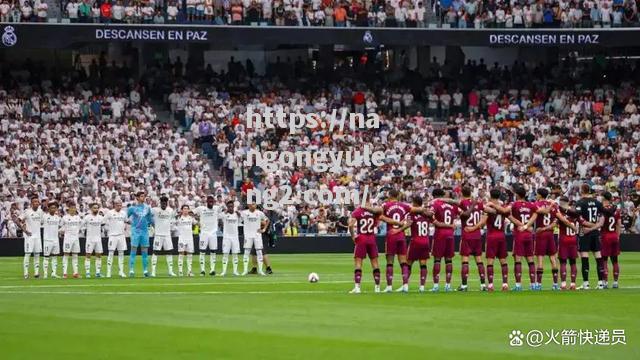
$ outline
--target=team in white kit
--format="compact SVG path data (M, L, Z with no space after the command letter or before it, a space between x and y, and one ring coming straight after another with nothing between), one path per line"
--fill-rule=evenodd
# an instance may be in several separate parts
M209 254L209 274L215 276L218 245L218 221L222 221L222 271L218 276L226 276L229 255L232 255L233 276L247 275L251 248L256 250L257 274L264 275L263 266L264 261L262 236L270 224L267 216L253 204L243 211L238 211L234 201L227 202L225 206L216 204L213 196L208 196L206 204L191 211L188 205L183 205L178 213L168 205L168 197L160 197L160 206L153 208L154 234L151 277L156 277L157 271L158 255L164 252L166 256L168 276L184 276L184 262L186 258L186 276L193 276L192 265L194 250L193 225L200 224L199 255L200 275L206 275L206 255ZM95 277L102 277L102 228L106 228L108 241L107 277L111 278L114 255L118 254L118 276L125 278L124 254L127 249L126 236L127 213L120 200L114 200L112 209L101 209L97 203L90 204L90 212L83 216L79 215L75 204L71 202L66 205L64 217L59 215L59 205L49 202L46 214L41 208L39 199L33 196L29 208L23 212L17 220L24 233L24 244L25 254L23 264L25 278L29 278L30 263L33 255L33 274L37 279L40 274L40 253L44 256L42 264L43 277L57 278L58 257L61 253L59 238L63 237L62 278L80 278L78 268L81 234L85 232L85 277L91 277L91 259L95 253ZM243 274L238 273L238 255L240 251L239 226L243 226L244 243ZM172 231L178 234L178 274L174 273ZM71 274L68 266L71 258Z

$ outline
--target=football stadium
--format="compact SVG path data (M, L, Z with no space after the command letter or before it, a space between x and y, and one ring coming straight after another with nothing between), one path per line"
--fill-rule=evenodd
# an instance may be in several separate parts
M206 359L430 358L640 359L640 2L623 0L0 0L0 359Z

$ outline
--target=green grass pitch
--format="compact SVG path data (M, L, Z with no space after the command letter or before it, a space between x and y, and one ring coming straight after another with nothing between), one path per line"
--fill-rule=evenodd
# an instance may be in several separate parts
M416 264L409 294L374 294L370 266L364 267L362 295L349 295L353 276L352 260L349 254L272 255L275 275L267 277L251 276L242 278L226 277L103 279L22 279L21 258L0 258L0 359L303 359L424 359L439 356L455 359L502 358L615 359L640 359L640 252L621 255L621 290L558 292L480 293L475 266L471 265L470 284L473 291L466 293L417 294ZM511 347L508 336L513 329L525 333L535 330L625 329L626 345L554 345ZM306 281L310 271L319 273L320 282L312 285ZM454 287L459 284L460 267L457 261L454 268ZM544 283L549 289L551 272L546 270ZM165 274L164 261L161 257L159 274ZM431 286L431 261L427 286ZM396 266L396 286L401 278ZM194 255L194 270L199 269ZM501 279L497 268L496 279Z

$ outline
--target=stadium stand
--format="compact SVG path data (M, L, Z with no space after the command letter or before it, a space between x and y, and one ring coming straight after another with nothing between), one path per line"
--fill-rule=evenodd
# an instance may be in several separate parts
M138 82L127 80L127 70L103 62L90 64L88 71L75 70L52 81L38 65L29 64L3 73L4 90L0 91L0 115L3 121L0 154L4 171L1 176L4 216L25 205L28 192L35 191L45 198L72 198L82 205L95 198L106 205L118 192L125 202L131 200L130 188L141 186L129 179L140 178L154 202L162 192L171 196L173 205L198 203L208 191L243 201L248 188L268 189L291 184L294 198L307 189L357 189L367 185L377 201L391 187L401 188L406 199L417 193L429 193L434 186L443 186L457 193L463 184L473 185L475 196L484 196L493 185L508 188L515 182L526 184L532 194L538 185L559 186L567 196L578 197L578 185L587 180L595 190L609 189L623 204L627 232L640 230L638 214L640 183L640 114L636 105L639 95L635 86L640 76L638 64L627 61L581 62L569 57L560 63L527 65L518 62L509 67L487 66L482 59L458 67L434 61L427 77L405 69L393 81L372 78L370 65L339 66L330 75L317 73L303 61L269 63L265 77L254 75L250 65L231 61L227 72L215 73L209 68L175 62L171 68L151 70ZM346 168L340 172L320 174L306 168L267 172L255 166L250 168L243 163L249 149L301 150L343 150L362 147L367 142L386 154L386 164L380 169ZM332 133L316 128L298 134L264 129L247 129L244 117L248 103L260 111L268 107L303 113L337 110L377 112L382 122L378 130L359 131L352 129ZM345 220L348 206L298 207L292 205L274 210L282 230L332 233L345 230L339 224ZM153 96L166 99L167 113L150 105L146 88L163 89L161 77L175 86ZM64 142L52 138L53 131L66 134ZM91 91L92 85L101 84L102 90ZM167 121L174 117L178 127ZM61 169L72 175L62 177ZM7 222L5 232L12 228Z
M238 0L228 1L206 0L166 1L98 1L65 1L39 0L34 2L5 0L0 7L3 21L58 21L76 23L114 23L151 24L182 23L222 25L360 27L383 27L416 28L433 27L456 28L555 28L638 27L638 16L637 1L629 0L563 0L543 1L463 0L415 0L411 1L389 0L345 1L323 0Z

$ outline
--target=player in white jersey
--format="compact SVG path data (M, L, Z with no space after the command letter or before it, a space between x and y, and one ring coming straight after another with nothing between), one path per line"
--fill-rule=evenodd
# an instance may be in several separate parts
M189 277L193 277L192 268L192 258L194 250L193 227L197 222L195 218L190 215L190 209L188 205L183 205L181 208L181 212L175 222L175 226L178 234L178 275L183 277L183 265L184 255L187 259L187 272Z
M151 277L156 277L157 262L158 260L157 254L163 251L167 252L166 258L168 269L168 275L172 277L176 276L173 270L173 257L170 252L173 250L173 246L171 234L171 230L174 225L176 215L174 209L168 206L168 199L165 195L160 198L160 207L152 208L152 214L154 219L155 231L153 244L152 267Z
M256 204L248 204L248 209L241 212L241 216L243 223L244 245L243 268L243 276L248 275L248 267L251 249L255 247L258 265L258 273L263 276L266 275L263 271L263 255L262 251L263 247L262 235L268 225L269 221L266 215L260 210L256 210Z
M215 204L215 200L213 195L208 195L206 202L206 206L201 206L195 209L195 213L199 220L200 227L199 244L199 253L200 273L203 277L206 273L205 259L207 249L209 249L210 255L210 275L215 277L216 253L218 246L218 238L217 234L218 228L219 215L222 210L220 206Z
M59 240L61 220L60 216L58 216L58 210L57 205L54 201L48 204L48 213L43 216L42 225L43 223L43 231L44 249L43 253L44 257L43 264L43 277L47 279L48 275L49 257L51 257L52 270L51 277L54 278L58 278L57 273L57 257L60 253L60 244Z
M29 264L31 256L33 253L34 261L34 277L39 278L39 257L42 250L41 232L43 212L40 208L40 202L37 196L31 197L31 207L23 212L15 222L20 226L24 235L24 247L25 253L23 262L24 274L26 280L29 276Z
M83 228L86 229L86 237L85 252L86 256L85 261L85 270L87 279L91 277L90 268L91 270L91 255L95 252L96 258L95 270L97 279L101 277L101 267L102 261L101 257L103 252L102 239L102 226L105 222L104 216L99 213L99 205L93 202L90 206L90 213L83 218Z
M116 199L113 204L113 209L107 210L105 214L105 222L108 234L108 248L107 271L107 278L111 278L111 273L114 255L115 251L118 251L118 262L119 276L122 278L126 277L124 270L124 254L127 249L125 234L125 225L128 220L126 211L123 209L122 200Z
M82 218L78 215L75 203L69 201L68 206L68 213L62 217L61 226L63 233L63 278L68 278L68 259L71 255L72 261L73 278L79 278L78 269L78 255L80 252L80 243L79 239L82 223Z
M234 210L235 208L233 201L227 201L226 206L226 211L221 216L223 224L223 233L222 250L223 254L222 265L223 268L220 276L225 276L228 263L228 257L231 252L233 255L233 275L238 276L238 255L240 251L238 228L240 219L238 212Z

